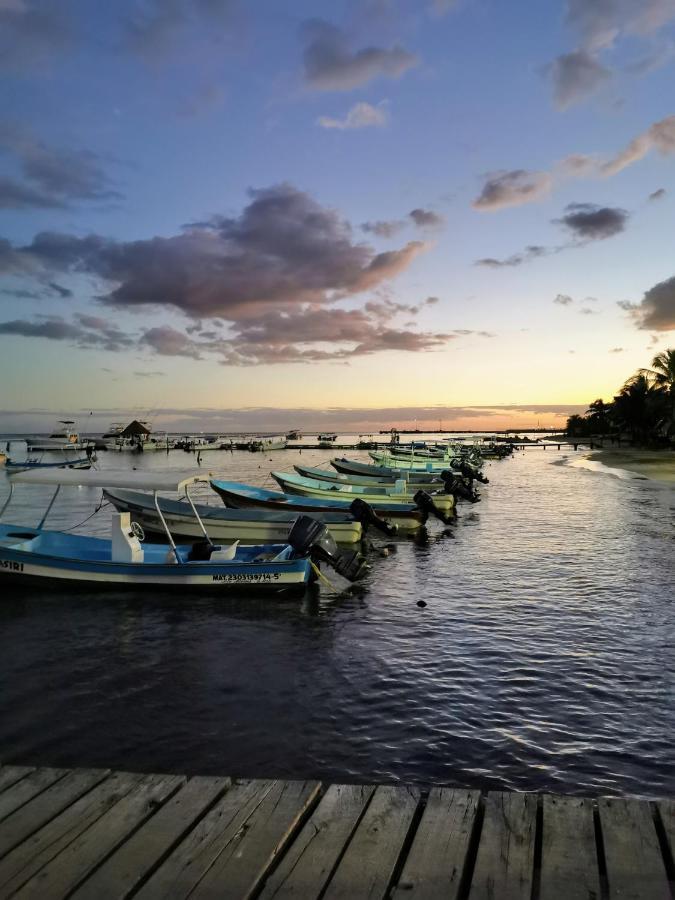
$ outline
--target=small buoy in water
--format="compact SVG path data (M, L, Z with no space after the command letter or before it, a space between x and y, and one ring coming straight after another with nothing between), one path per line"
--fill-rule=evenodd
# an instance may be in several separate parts
M425 608L427 605L426 601L422 600L418 600L416 604L417 606L421 608Z

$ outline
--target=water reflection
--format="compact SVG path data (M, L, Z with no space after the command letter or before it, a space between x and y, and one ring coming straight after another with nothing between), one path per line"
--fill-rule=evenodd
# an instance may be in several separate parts
M671 794L675 786L671 741L674 730L675 627L672 487L575 468L554 453L529 450L506 462L491 465L481 505L462 508L454 526L431 522L420 541L379 541L362 593L335 596L322 589L301 599L166 597L155 594L83 594L4 591L0 614L0 756L9 761L293 777L318 776L354 780L377 778L583 793ZM69 488L49 524L68 527L88 516L98 500L98 491ZM207 464L233 477L262 483L267 474L260 457L228 453ZM46 494L33 486L18 507L17 524L35 524ZM182 453L137 460L141 466L183 469ZM290 468L298 455L285 451L273 457L274 469ZM108 523L103 512L83 529L104 534ZM329 454L306 450L301 461L318 466ZM119 455L101 466L122 465Z

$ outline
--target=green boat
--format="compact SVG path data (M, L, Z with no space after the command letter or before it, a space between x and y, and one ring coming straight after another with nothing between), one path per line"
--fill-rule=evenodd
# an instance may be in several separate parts
M369 486L320 481L289 473L274 472L270 473L284 492L301 496L326 499L342 498L347 499L359 498L368 503L383 502L408 505L414 502L413 498L419 489L418 485L410 486L402 479L392 485ZM446 515L454 510L455 498L453 494L442 492L435 492L430 494L436 508L442 513Z

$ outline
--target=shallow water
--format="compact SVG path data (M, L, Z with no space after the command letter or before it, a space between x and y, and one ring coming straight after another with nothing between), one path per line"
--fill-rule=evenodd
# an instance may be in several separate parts
M621 478L571 465L577 454L530 448L510 460L488 464L489 483L478 506L463 506L452 532L433 522L426 542L399 541L388 558L375 555L363 594L335 599L327 592L300 600L228 600L122 595L98 596L3 588L0 616L0 758L7 762L264 776L399 780L583 794L669 795L675 791L675 600L675 487L637 478ZM296 450L268 454L224 453L204 455L201 468L218 469L233 478L263 483L270 468L287 469L300 458ZM89 516L101 492L68 487L48 524L65 528ZM101 455L101 467L181 468L195 459L177 452L130 459L123 454ZM34 525L49 492L39 487L19 488L7 520ZM304 451L301 461L317 465L331 456L328 451ZM80 530L105 534L105 510Z

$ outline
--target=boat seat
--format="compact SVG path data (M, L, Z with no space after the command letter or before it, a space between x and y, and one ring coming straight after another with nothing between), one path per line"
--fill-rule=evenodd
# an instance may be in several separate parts
M230 561L235 559L239 543L239 539L229 546L217 546L212 553L210 559L211 562L223 562Z
M205 540L194 542L185 560L188 562L210 562L214 563L230 561L235 558L239 541L229 546L214 545Z

